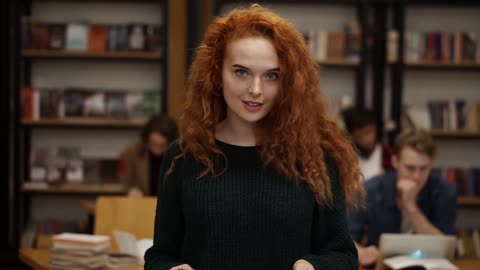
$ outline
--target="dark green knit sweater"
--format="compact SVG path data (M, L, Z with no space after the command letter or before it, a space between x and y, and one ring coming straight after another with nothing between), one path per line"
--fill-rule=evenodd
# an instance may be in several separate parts
M335 269L358 269L356 250L347 230L344 197L341 191L336 170L331 162L327 162L334 196L334 204L333 208L319 207L312 192L305 184L299 184L288 180L271 168L263 168L257 147L244 147L227 144L217 140L217 144L227 157L228 169L217 178L210 175L197 179L204 167L190 157L177 161L175 169L160 186L155 222L154 237L154 245L145 254L145 270L168 270L172 267L186 263L198 270L291 270L296 260L304 259L311 263L316 270ZM166 154L160 173L163 177L173 158L179 151L178 143L173 143ZM216 173L220 171L224 166L220 159L215 162Z

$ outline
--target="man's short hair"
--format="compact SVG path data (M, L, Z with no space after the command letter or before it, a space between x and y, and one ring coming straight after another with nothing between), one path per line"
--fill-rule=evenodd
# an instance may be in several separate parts
M432 158L435 156L436 150L435 145L431 136L427 131L423 130L405 130L396 137L395 142L394 151L396 156L399 156L402 150L407 146L411 147L417 152L427 155Z
M361 129L368 125L377 123L373 112L368 109L360 107L352 107L346 109L342 111L343 120L344 120L345 127L350 134L355 130Z

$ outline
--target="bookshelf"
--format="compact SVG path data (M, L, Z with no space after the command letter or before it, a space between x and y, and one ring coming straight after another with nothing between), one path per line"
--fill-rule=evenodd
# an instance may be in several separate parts
M121 92L160 91L160 112L178 118L182 110L183 100L183 87L186 71L185 51L186 35L186 0L34 0L21 2L16 19L16 47L15 56L16 69L14 102L16 106L15 120L16 132L16 165L15 186L19 197L18 204L20 209L15 222L19 234L23 233L30 221L35 222L55 218L62 219L81 218L84 214L74 200L91 199L101 195L126 195L126 188L120 183L110 183L110 179L103 184L96 179L85 176L81 183L63 181L58 185L49 185L43 181L43 186L31 181L29 168L31 151L36 147L45 145L55 152L59 146L75 145L81 148L82 158L114 161L128 144L138 139L140 130L145 122L144 117L130 119L122 117L114 118L110 116L95 117L91 116L79 117L52 118L50 115L30 118L23 118L21 88L27 85L44 90L57 89L64 95L63 89L77 87L81 90L104 92L106 95L117 90ZM107 50L102 52L42 49L35 49L20 42L25 20L22 16L30 17L29 23L48 24L66 24L78 21L103 24L108 27L140 24L146 26L163 26L161 37L162 48L150 47L140 50L113 49L107 45Z
M480 207L480 197L458 197L457 201L457 205L460 206L467 206L476 207Z
M30 49L22 50L22 56L26 58L60 58L71 59L108 59L131 60L153 60L155 61L162 60L162 53L160 52L108 52L92 52L84 51L86 52L64 51L48 50Z
M468 123L475 122L463 116L470 116L469 106L480 100L480 92L478 92L480 64L479 57L472 61L470 56L463 55L464 46L449 44L449 51L437 49L445 45L430 42L430 46L425 46L420 42L421 46L412 46L409 39L413 33L427 40L432 35L441 39L455 39L458 33L476 33L478 43L480 2L476 1L413 0L397 1L388 6L391 15L392 27L398 32L395 49L398 62L388 61L389 57L382 60L388 64L389 85L382 91L391 92L389 115L396 123L400 123L405 104L425 110L427 116L433 116L433 108L429 107L434 103L445 101L455 105L454 113L467 123L468 129L456 130L461 120L452 121L452 117L442 119L444 129L450 126L453 130L434 129L429 132L434 137L438 152L434 165L446 168L450 167L468 170L480 167L480 151L480 130L476 127L470 127ZM460 195L457 199L457 212L456 229L461 231L467 228L480 228L478 217L480 209L480 197L469 197ZM457 187L457 193L464 194L465 180L455 173L453 181ZM433 48L438 50L433 54L422 55L421 50ZM458 101L466 103L466 114L457 108ZM389 135L391 142L400 129L399 124L397 130ZM444 60L426 60L412 61L416 58L421 59L446 59ZM458 55L458 47L462 49L462 54ZM389 31L385 29L385 38ZM445 119L449 122L446 126ZM470 182L471 173L468 177Z
M328 60L317 61L318 65L322 67L356 67L361 63L358 61L347 59L342 59L336 58L338 59L326 59Z
M145 121L143 120L130 120L114 119L92 118L74 118L52 119L45 119L34 120L26 119L22 119L22 125L26 126L35 127L75 127L90 128L88 127L97 128L140 128L144 125Z
M443 70L441 69L450 70L463 70L461 69L469 70L469 69L473 70L480 69L480 62L471 61L467 61L458 63L447 62L437 61L404 61L404 68L409 69L420 69ZM393 61L388 61L389 65L393 65L397 62Z
M455 131L435 130L431 130L430 133L433 137L442 138L449 138L468 139L480 139L480 131Z
M127 190L123 185L115 183L107 183L103 184L95 183L81 183L77 184L73 183L68 183L56 185L30 185L23 183L21 190L24 193L36 194L69 195L77 194L78 195L122 195L126 194Z

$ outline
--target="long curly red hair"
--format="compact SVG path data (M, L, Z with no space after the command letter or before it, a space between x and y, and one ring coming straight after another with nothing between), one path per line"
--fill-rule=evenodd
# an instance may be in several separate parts
M281 92L272 110L258 123L256 133L260 152L266 165L272 165L285 176L295 181L305 181L314 192L319 203L331 204L332 198L331 187L324 158L326 153L332 158L338 169L340 182L347 201L352 202L357 190L363 191L360 181L360 171L357 164L357 157L353 146L346 134L326 113L325 99L319 87L319 76L318 67L312 58L301 33L288 21L269 10L258 5L253 5L246 9L235 9L226 16L217 19L207 28L203 41L197 49L187 82L186 105L181 121L179 144L181 152L175 159L169 171L173 169L175 161L189 153L206 167L201 176L213 171L212 155L223 154L215 143L215 126L226 118L226 104L222 95L221 85L222 81L222 68L227 44L235 39L251 36L265 37L271 41L276 50L280 65Z

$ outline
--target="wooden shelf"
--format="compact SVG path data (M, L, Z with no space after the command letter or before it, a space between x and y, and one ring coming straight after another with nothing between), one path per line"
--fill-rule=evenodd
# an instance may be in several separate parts
M163 0L34 0L34 2L74 2L72 3L79 2L102 2L109 3L124 2L128 3L129 2L135 3L136 2L157 2L161 3L165 1Z
M160 52L132 52L128 51L120 52L100 52L78 51L69 51L47 50L43 50L30 49L26 50L22 50L22 56L29 58L57 58L66 59L70 58L77 59L113 59L136 60L159 60L163 58Z
M463 138L480 139L480 131L456 131L438 130L431 130L430 133L433 137L450 138Z
M26 193L51 194L63 194L106 195L123 195L127 193L127 188L123 184L117 183L96 184L94 183L66 183L58 185L49 185L46 183L41 182L39 183L32 182L23 183L21 190Z
M278 3L287 4L313 4L332 5L354 5L359 3L359 1L357 0L280 0L282 1L276 0L264 0L259 2L266 4L280 4ZM233 3L238 4L239 0L222 0L223 4L228 3Z
M462 206L479 206L480 208L480 197L463 197L463 196L457 198L457 205Z
M333 59L329 59L318 61L317 62L320 66L333 67L337 66L340 67L354 67L359 65L359 61L348 59L339 58L335 58Z
M404 63L406 68L419 69L480 69L480 62L475 62L473 61L457 63L448 62L432 61L420 61L416 62L406 62ZM390 61L389 64L395 64L395 62Z
M60 119L52 118L46 118L44 119L33 120L27 119L22 119L22 124L26 126L30 126L61 127L87 127L120 128L141 128L145 124L145 120L128 120L120 119L98 118L64 118Z

